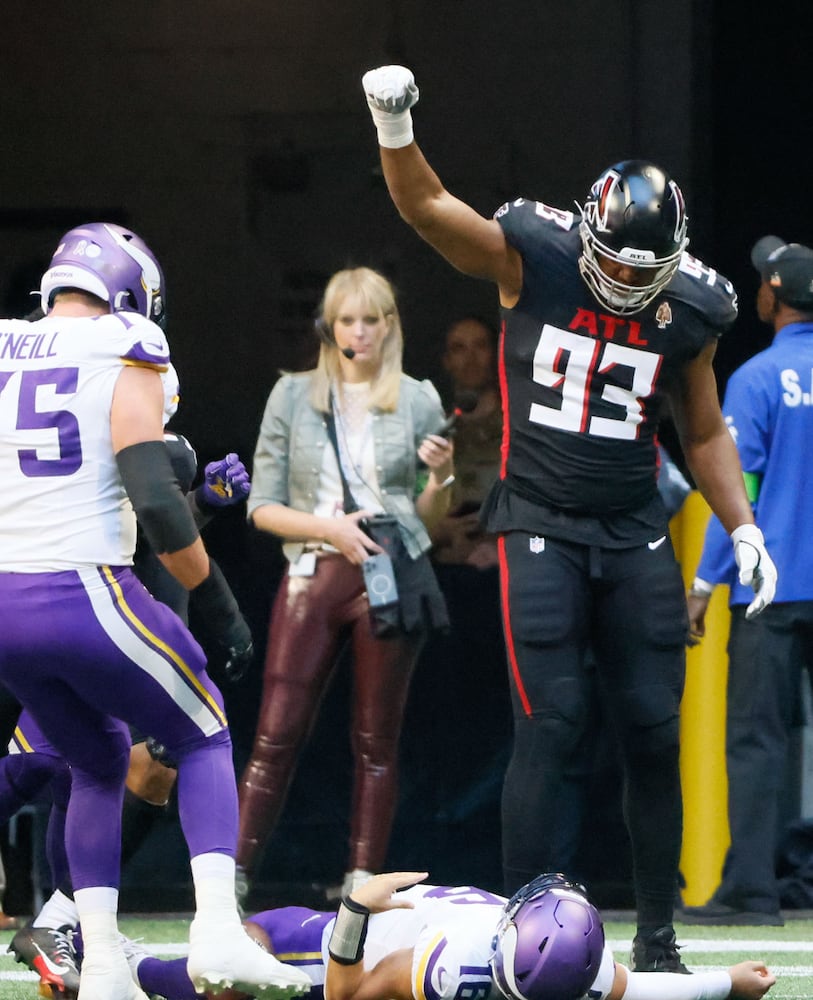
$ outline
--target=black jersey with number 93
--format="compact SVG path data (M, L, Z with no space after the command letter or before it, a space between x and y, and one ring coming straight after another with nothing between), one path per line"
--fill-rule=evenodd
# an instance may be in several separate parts
M643 537L658 519L656 434L668 384L711 338L717 337L736 319L736 297L730 281L684 252L680 267L667 288L637 315L614 316L594 297L579 272L579 219L572 213L521 199L503 206L496 214L509 243L520 252L523 262L523 286L517 306L503 310L500 368L508 447L502 479L490 504L492 530L549 530L553 510L568 516L576 527L563 533L574 540L599 541L589 522L618 519L623 542L637 532L633 523L621 529L625 516L652 510L638 527ZM530 507L548 508L535 524L528 524ZM585 518L584 539L578 537L581 517ZM498 495L506 491L516 497L512 508L509 498Z

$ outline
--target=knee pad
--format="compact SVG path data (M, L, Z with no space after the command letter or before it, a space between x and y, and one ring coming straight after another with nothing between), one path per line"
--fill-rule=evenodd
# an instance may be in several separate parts
M662 684L652 684L625 691L617 697L617 725L620 738L627 754L631 756L648 756L672 750L676 752L679 746L679 698L671 688Z
M547 769L554 761L560 767L561 762L572 757L580 745L584 730L584 720L551 711L546 712L531 718L518 719L515 724L514 755L516 760L525 759L535 767L542 766Z

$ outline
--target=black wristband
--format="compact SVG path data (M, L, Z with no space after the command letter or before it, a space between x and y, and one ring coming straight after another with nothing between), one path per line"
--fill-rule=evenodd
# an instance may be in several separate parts
M215 629L229 626L242 617L238 604L222 572L216 562L210 558L210 572L204 581L190 591L190 600L194 603L195 609L210 626Z
M348 896L343 896L335 921L328 946L329 957L341 965L352 965L362 961L370 913L369 909Z

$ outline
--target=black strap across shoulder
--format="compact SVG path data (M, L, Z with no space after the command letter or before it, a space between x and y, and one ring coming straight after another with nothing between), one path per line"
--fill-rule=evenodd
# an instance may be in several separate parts
M325 418L328 435L335 452L336 456L339 474L341 480L343 492L343 509L346 514L352 513L360 509L352 495L344 473L337 436L333 408L333 399L331 394L330 401L330 410L325 414Z

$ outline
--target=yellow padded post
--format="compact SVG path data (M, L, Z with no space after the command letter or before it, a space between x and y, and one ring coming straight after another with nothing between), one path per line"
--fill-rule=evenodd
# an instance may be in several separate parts
M720 882L724 856L730 841L727 814L727 781L725 755L725 715L727 664L726 647L730 623L728 586L716 586L706 617L706 636L699 645L688 650L686 686L681 708L681 772L684 806L684 828L680 870L684 879L683 900L686 905L702 905L708 900ZM700 557L710 510L700 493L694 490L671 523L672 538L687 589L691 585Z

